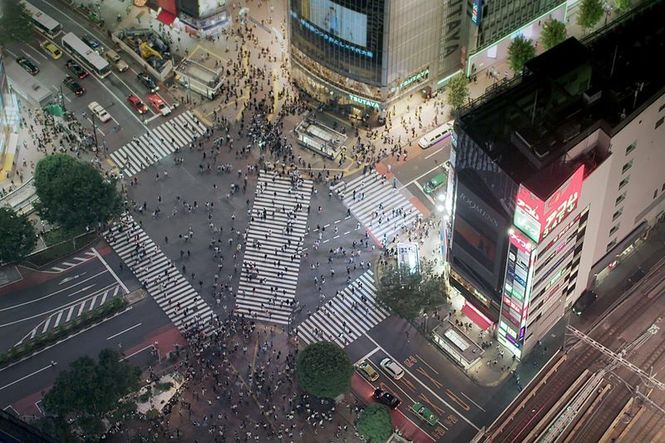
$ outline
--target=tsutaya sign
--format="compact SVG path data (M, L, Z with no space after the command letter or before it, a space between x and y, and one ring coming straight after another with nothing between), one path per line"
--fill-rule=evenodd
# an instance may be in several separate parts
M348 98L352 101L353 101L367 107L371 107L376 109L380 109L380 104L377 102L361 97L352 94L348 94Z
M556 192L545 201L541 200L524 186L520 185L517 196L516 207L513 224L520 229L534 241L539 242L552 232L577 206L582 187L584 175L584 165L581 165Z

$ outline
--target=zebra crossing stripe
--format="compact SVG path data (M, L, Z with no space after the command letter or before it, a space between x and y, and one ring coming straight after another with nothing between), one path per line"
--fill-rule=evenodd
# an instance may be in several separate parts
M200 136L206 132L206 127L195 119L191 111L187 111L154 128L139 137L132 140L117 150L111 153L110 157L126 177L132 176L184 146L194 141Z
M311 315L297 327L297 336L307 344L313 343L325 340L334 342L341 347L346 347L390 315L388 311L376 303L376 290L372 271L368 269L341 292L321 306Z
M258 320L281 324L288 324L290 318L298 280L303 238L306 231L308 214L307 209L312 195L313 181L302 180L297 187L293 187L290 178L281 177L273 173L264 173L258 177L257 189L251 213L252 217L246 234L242 269L236 301L236 312Z
M115 225L103 235L109 244L133 273L141 281L149 295L155 300L160 307L179 330L186 332L194 327L203 327L204 332L210 332L212 326L210 322L215 316L214 312L168 258L130 215L124 214L121 223ZM140 257L135 253L137 244L142 246L144 254ZM138 237L138 241L133 240Z

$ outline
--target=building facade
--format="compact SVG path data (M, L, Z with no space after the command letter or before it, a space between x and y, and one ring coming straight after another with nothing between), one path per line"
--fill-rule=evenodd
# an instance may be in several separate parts
M658 17L665 15L665 2L649 2L627 19L583 44L572 38L529 62L523 77L495 91L464 111L456 121L451 160L453 171L448 194L453 195L449 253L450 283L465 297L468 308L492 324L498 340L515 355L522 358L566 313L568 308L608 270L665 215L665 177L661 171L665 159L665 79L649 67L648 60L665 55L665 44L658 37L661 27Z

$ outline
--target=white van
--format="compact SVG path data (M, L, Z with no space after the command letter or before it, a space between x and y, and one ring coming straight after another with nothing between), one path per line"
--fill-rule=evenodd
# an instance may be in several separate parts
M422 149L426 149L439 142L451 136L453 127L452 122L448 122L428 133L421 138L418 143Z
M105 54L106 58L112 63L119 72L123 72L128 70L129 68L128 64L123 60L120 57L114 50L109 50Z

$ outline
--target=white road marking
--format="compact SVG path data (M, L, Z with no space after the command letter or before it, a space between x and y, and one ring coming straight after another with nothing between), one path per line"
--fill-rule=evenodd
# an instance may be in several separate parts
M432 153L426 156L425 159L428 159L432 157L440 152L445 148L442 147Z
M33 46L29 44L27 45L30 49L34 50L37 55L47 61L48 59L41 51L33 47ZM26 56L29 56L26 52L22 50Z
M405 184L401 186L398 190L401 190L406 187L413 183L418 181L418 180L434 171L439 168L443 169L441 165L436 165L436 166Z
M358 364L363 361L367 359L375 353L379 351L380 349L380 347L376 347L371 351L369 352L354 363L354 365Z
M122 280L120 280L118 276L116 274L97 250L93 247L91 249L97 257L104 265L111 274L122 288L124 289L125 293L126 294L130 292Z
M460 391L461 394L468 400L480 409L485 412L486 412L486 410L473 400L464 393L465 392Z
M142 322L139 322L139 323L133 326L129 327L124 330L117 333L106 338L108 339L105 340L110 340L120 335L133 329L142 325Z
M162 115L158 114L156 114L152 117L151 117L145 121L146 124L149 123L154 120L160 117Z
M33 372L26 375L20 378L1 387L0 386L0 391L5 389L9 387L41 372L52 367L50 364L46 366Z

